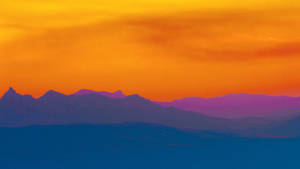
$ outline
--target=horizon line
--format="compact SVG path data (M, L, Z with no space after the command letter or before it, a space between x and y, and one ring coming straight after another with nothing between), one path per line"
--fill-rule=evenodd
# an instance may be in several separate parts
M208 99L221 98L226 96L235 95L243 95L258 96L277 97L284 97L295 98L299 98L300 96L279 95L274 95L258 93L242 93L244 92L238 93L230 93L216 96L208 97L194 96L190 96L173 99L171 99L167 101L163 100L164 101L151 99L144 97L137 93L133 94L125 94L122 89L115 90L112 92L101 90L101 91L84 88L76 90L77 91L70 93L72 94L67 94L63 92L60 92L56 90L52 89L47 90L41 95L37 97L35 97L31 94L27 94L19 93L15 89L14 87L10 86L4 93L0 98L0 100L2 99L5 94L11 90L15 91L16 93L21 95L24 96L30 96L34 98L34 99L38 99L42 97L48 93L49 92L53 91L64 95L69 96L73 95L80 91L85 90L91 91L96 93L103 92L111 93L112 94L121 91L125 96L138 95L151 101L156 102L172 102L178 100L186 99L191 98Z

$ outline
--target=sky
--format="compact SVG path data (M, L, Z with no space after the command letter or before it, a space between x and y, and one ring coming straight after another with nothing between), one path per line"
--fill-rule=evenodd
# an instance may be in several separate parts
M126 94L133 94L137 93L152 100L171 100L190 96L207 97L212 97L235 93L300 96L300 2L296 0L167 0L115 0L42 0L0 0L0 96L11 86L23 94L31 94L35 97L41 96L49 89L55 90L68 94L84 88L99 91L115 91L121 89Z

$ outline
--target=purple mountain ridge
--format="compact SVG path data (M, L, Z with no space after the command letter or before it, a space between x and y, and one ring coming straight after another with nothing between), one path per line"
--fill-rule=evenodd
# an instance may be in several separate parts
M0 100L0 127L16 127L32 125L52 125L87 124L107 124L129 122L136 122L160 124L172 127L186 129L196 129L216 131L220 132L237 131L259 126L263 127L269 124L269 120L255 120L249 119L233 121L231 120L206 116L199 113L183 110L171 107L167 107L161 106L149 100L138 95L130 95L123 98L112 98L93 92L89 94L85 93L81 95L75 94L71 95L67 95L51 90L46 93L41 97L36 99L27 95L20 95L11 88L7 92Z
M120 90L119 90L113 93L108 92L104 91L99 92L91 90L86 89L82 89L77 92L72 95L82 95L93 94L97 94L105 96L112 98L124 98L127 96Z
M292 116L300 110L300 97L276 96L261 95L239 94L230 94L221 97L209 98L203 98L195 97L185 98L177 100L170 102L155 102L158 104L167 107L173 107L188 111L192 111L201 113L208 116L226 118L238 118L261 117L275 117Z
M0 100L0 127L18 127L32 125L60 125L83 124L109 124L129 122L137 122L158 124L183 129L203 130L243 136L283 137L296 136L300 136L300 98L296 98L284 96L251 95L247 94L233 94L209 99L199 98L188 98L172 101L174 102L153 102L138 95L132 95L126 96L121 92L116 92L105 95L110 92L96 92L88 90L83 90L71 95L67 95L51 90L47 92L39 98L34 98L29 95L23 95L19 94L11 87L3 96Z

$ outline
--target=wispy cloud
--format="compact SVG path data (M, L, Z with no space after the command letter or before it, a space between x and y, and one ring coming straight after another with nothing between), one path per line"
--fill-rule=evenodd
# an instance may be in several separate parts
M126 91L140 93L150 98L159 98L168 99L193 95L204 96L214 96L232 92L278 94L285 94L296 95L300 93L294 86L300 85L298 76L300 59L299 57L300 37L298 17L300 13L296 10L288 9L271 9L267 10L241 9L213 9L160 13L142 13L128 14L108 19L88 17L80 16L78 12L72 17L63 16L59 18L52 15L43 20L43 16L36 16L31 23L28 18L2 23L3 27L23 30L23 34L0 45L0 78L15 84L20 88L31 86L35 95L41 94L44 89L55 87L66 93L82 87L105 90L122 89ZM0 87L7 87L7 83L2 82Z

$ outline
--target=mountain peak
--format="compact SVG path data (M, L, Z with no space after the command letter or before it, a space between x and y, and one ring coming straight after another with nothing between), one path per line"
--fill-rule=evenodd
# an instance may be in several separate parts
M121 90L117 90L117 91L111 94L110 97L115 98L125 98L126 96Z
M50 90L44 94L41 98L51 97L56 96L64 96L64 94L57 92L53 90Z
M132 94L134 95L130 95L125 98L128 100L142 101L148 101L146 102L150 101L146 99L147 98L141 97L141 96L137 94Z
M18 93L11 87L10 87L6 93L7 94L14 94L14 95Z
M73 94L74 95L84 95L96 93L95 91L87 89L82 89Z
M2 96L1 101L3 101L13 103L18 102L22 99L22 95L18 94L11 86L8 91Z
M3 95L2 99L6 99L11 98L18 96L20 96L11 86L8 91Z
M8 91L16 93L16 92L11 86Z
M118 91L114 92L114 94L123 95L125 94L120 90L116 90Z

